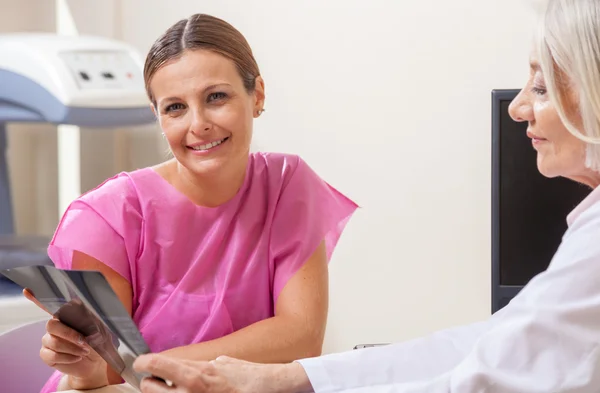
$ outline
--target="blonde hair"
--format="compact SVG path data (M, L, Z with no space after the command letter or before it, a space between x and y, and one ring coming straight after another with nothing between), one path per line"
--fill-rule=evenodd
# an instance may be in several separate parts
M549 0L541 20L537 37L537 54L550 99L567 130L587 144L585 166L596 172L600 172L600 0ZM583 131L578 128L567 115L567 102L569 90L577 94L578 106L578 113L581 117Z

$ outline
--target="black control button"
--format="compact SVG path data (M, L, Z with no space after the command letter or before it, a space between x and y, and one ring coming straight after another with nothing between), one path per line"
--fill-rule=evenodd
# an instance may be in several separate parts
M89 75L86 72L80 71L79 74L82 79L86 81L89 81L90 79Z
M104 78L109 79L114 79L114 75L112 73L108 72L103 72L102 75Z

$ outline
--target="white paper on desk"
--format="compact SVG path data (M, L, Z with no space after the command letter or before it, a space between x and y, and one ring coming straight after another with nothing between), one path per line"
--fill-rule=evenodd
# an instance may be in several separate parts
M103 275L96 271L83 271L61 270L51 266L30 266L0 270L1 274L22 287L30 290L38 301L53 315L63 323L82 334L89 345L127 382L139 390L141 379L150 375L136 373L132 366L137 356L151 352L132 319Z

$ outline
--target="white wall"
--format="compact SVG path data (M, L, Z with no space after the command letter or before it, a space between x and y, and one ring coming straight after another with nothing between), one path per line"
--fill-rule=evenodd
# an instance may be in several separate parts
M263 150L299 153L327 180L363 206L350 223L331 264L331 306L325 351L345 350L360 342L387 342L405 339L452 325L470 322L490 315L490 91L494 88L518 88L526 79L530 35L535 17L529 0L437 0L418 2L383 0L251 0L173 0L167 4L158 0L129 0L122 3L119 35L145 53L155 38L174 22L200 11L224 18L240 29L251 43L266 81L267 93L266 114L256 123L256 146ZM139 156L151 162L157 154L150 149ZM137 141L152 143L147 135Z

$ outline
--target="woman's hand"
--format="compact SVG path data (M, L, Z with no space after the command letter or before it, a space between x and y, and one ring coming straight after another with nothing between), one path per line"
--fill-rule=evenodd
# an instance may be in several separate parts
M56 317L51 318L46 325L46 333L42 338L42 346L40 352L41 359L49 366L66 375L68 379L66 383L70 389L89 389L108 385L107 376L107 364L85 341L81 334L60 322ZM23 295L43 310L49 312L34 296L29 290L25 288Z
M99 380L102 375L106 380L106 363L85 341L81 334L63 324L56 318L49 320L46 326L47 333L42 337L42 347L40 351L40 356L47 365L54 368L62 373L81 380Z
M63 390L77 389L82 390L105 386L111 384L120 384L122 379L118 372L113 367L120 369L119 364L109 367L104 360L98 354L109 357L117 363L121 360L114 354L118 351L111 343L112 338L101 323L86 323L90 316L75 300L68 304L73 307L61 307L57 315L67 312L70 320L81 326L76 326L69 324L84 334L86 339L98 352L94 352L90 347L90 355L83 356L79 362L68 364L57 363L53 368L65 372L68 378L63 378L59 386ZM71 269L78 270L89 270L98 271L102 273L131 317L132 314L132 304L133 292L130 283L118 273L100 261L86 254L74 250ZM80 367L89 367L87 371L93 370L92 363L100 369L96 375L89 375L84 378L76 377ZM29 289L23 291L25 297L43 310L51 314L35 297ZM69 375L69 371L73 373Z

